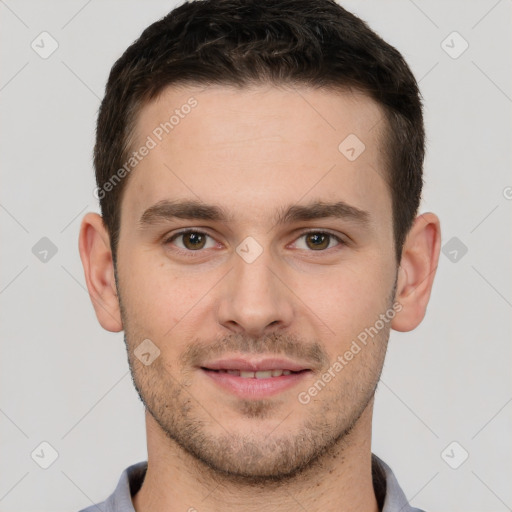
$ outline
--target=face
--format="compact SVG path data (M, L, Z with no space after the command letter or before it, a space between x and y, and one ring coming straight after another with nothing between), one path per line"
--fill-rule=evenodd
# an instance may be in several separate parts
M117 258L117 283L130 365L136 387L150 415L170 443L222 473L248 478L287 478L315 461L357 425L358 419L371 401L382 368L387 342L397 269L394 253L390 192L385 181L381 109L371 99L359 93L263 86L245 90L214 86L170 88L141 111L132 148L150 147L129 177L121 205L121 224Z

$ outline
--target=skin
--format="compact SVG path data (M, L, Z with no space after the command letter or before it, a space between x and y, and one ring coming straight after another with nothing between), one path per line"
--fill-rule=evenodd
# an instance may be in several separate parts
M309 511L378 511L371 475L371 432L374 393L383 365L390 330L411 331L422 321L429 298L440 251L440 224L434 213L420 214L409 232L398 267L394 252L390 190L385 181L383 114L377 103L361 93L265 86L237 89L226 86L168 87L158 98L143 108L136 125L135 147L139 147L161 122L193 96L198 105L140 162L129 177L121 205L121 227L115 275L108 234L99 215L90 212L83 219L80 236L80 252L91 299L101 326L112 332L124 330L131 370L139 393L146 406L148 469L144 484L133 500L136 511L294 511L301 507ZM213 357L243 354L263 356L278 354L306 363L311 370L298 385L265 399L241 399L215 385L195 364ZM147 209L163 200L198 200L205 204L222 206L231 217L223 222L198 219L163 219L141 226L140 219ZM367 345L306 405L298 401L298 393L311 387L348 348L358 335L391 309L395 301L401 308ZM343 202L367 213L367 223L332 216L276 224L276 215L292 205L307 205L313 202ZM351 133L365 143L365 151L354 161L349 161L337 147ZM185 237L168 239L183 228L195 228L208 235L204 249L194 249ZM247 236L254 237L263 252L249 264L235 250ZM135 348L148 338L161 352L149 366L134 357ZM342 240L305 237L307 230L336 235Z

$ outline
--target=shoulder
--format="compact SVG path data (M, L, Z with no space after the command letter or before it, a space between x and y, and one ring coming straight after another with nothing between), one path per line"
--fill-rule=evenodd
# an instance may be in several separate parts
M132 502L132 497L140 488L143 482L147 468L147 461L143 461L126 468L121 475L114 491L106 500L88 507L78 512L98 512L99 509L102 512L135 512Z

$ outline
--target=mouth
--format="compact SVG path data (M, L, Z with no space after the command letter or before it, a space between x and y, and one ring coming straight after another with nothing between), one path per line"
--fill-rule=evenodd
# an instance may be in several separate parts
M250 379L266 379L290 375L293 373L299 373L308 371L310 370L290 371L292 370L282 369L265 370L255 371L231 370L219 369L221 370L214 370L207 368L202 367L203 370L208 371L212 371L220 373L225 373L243 378Z
M218 387L238 397L246 399L250 398L259 399L270 397L286 391L295 386L307 376L312 373L312 369L298 362L279 358L267 358L258 360L241 358L231 358L208 362L198 368L211 381Z

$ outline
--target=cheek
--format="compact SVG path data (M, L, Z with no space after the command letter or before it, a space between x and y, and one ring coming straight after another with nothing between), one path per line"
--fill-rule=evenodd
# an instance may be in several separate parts
M177 325L190 309L197 294L184 273L171 273L161 261L155 261L155 257L149 257L143 253L139 255L134 255L124 260L124 270L120 275L122 298L123 305L130 323L130 328L149 338L160 339L169 335L169 331Z
M130 343L133 347L148 337L158 346L169 369L177 370L177 355L182 354L188 347L192 339L212 339L215 328L215 317L213 312L217 305L215 286L224 271L214 270L196 272L191 268L173 266L160 251L132 251L131 255L124 260L124 272L120 277L122 284L122 300L125 311L125 329Z
M329 329L331 335L344 343L349 341L367 327L373 325L379 317L389 306L388 302L394 281L392 271L383 261L376 258L374 262L365 257L364 264L348 264L324 278L317 277L315 282L303 287L299 295L305 298L306 303L314 314L318 316Z

